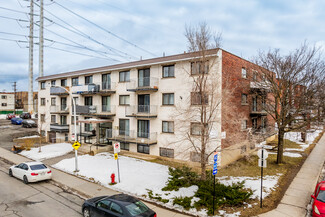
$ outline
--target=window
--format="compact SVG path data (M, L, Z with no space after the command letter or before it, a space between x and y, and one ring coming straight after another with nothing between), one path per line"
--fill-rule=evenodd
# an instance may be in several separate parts
M199 123L191 123L191 135L201 135L201 124Z
M87 85L93 83L93 76L92 75L90 76L85 76L85 85Z
M129 105L130 103L130 96L128 95L120 95L119 98L119 105Z
M150 121L148 120L138 120L138 127L137 136L140 138L150 138Z
M67 116L62 116L64 115L60 116L60 124L63 125L67 125Z
M41 82L41 89L45 89L45 82Z
M123 214L122 208L117 204L113 202L111 202L110 206L110 210L115 213L119 214Z
M85 100L85 105L88 106L92 106L93 105L92 96L88 96L84 98Z
M120 142L120 147L122 150L126 150L129 151L129 143L124 142Z
M73 78L72 79L72 86L78 86L79 84L79 78L77 77Z
M192 92L191 95L191 105L202 105L204 103L206 106L208 103L208 95L205 93L200 94L199 92ZM202 94L202 98L201 96Z
M121 71L123 72L119 72L119 82L129 82L130 80L130 71Z
M77 105L79 104L79 98L77 97L73 97L72 102L72 106L75 101L76 106ZM73 101L74 99L74 102Z
M244 105L247 104L247 94L242 94L241 103L242 104Z
M68 109L67 104L67 98L66 97L62 97L61 100L61 111L66 111Z
M111 112L111 100L110 96L102 96L102 112Z
M195 152L190 152L190 160L194 162L201 162L201 153ZM207 161L208 157L208 154L205 154L205 158Z
M51 98L51 106L55 106L56 104L56 98Z
M86 133L87 132L91 132L93 129L92 124L88 124L86 123L84 124L85 128ZM88 119L92 118L90 117L85 117L85 120Z
M43 130L41 130L41 136L44 137L45 135L45 131Z
M65 133L65 140L67 143L68 139L68 135L69 134Z
M51 82L51 86L54 87L56 84L56 80L52 80Z
M61 86L65 87L66 85L67 87L67 79L61 79Z
M253 79L252 77L253 81L257 81L257 72L255 71L253 71Z
M207 60L206 63L205 62L204 67L202 61L198 61L196 62L192 62L191 65L191 74L193 75L204 74L202 73L207 74L209 71L209 63Z
M163 96L163 100L162 104L165 105L174 105L174 93L164 93Z
M162 121L162 132L165 133L174 133L174 122L172 121Z
M2 94L1 99L7 99L7 96L5 95L3 95Z
M246 130L247 128L247 120L242 120L241 126L241 130Z
M51 115L51 123L56 123L56 115Z
M105 90L110 90L112 88L111 85L111 74L103 74L102 77L102 89Z
M109 209L109 207L110 201L108 200L100 200L102 201L98 202L97 207L100 207L105 209Z
M252 121L252 127L253 129L257 129L257 118L253 118Z
M174 158L174 149L164 148L160 147L160 156L172 158Z
M41 114L41 122L44 123L45 121L45 114Z
M242 70L242 78L247 78L247 75L246 68L243 67Z
M137 152L142 153L149 154L150 152L150 147L146 145L138 144L137 147Z
M72 115L71 118L71 124L74 124L74 115ZM76 118L77 122L79 118L77 115ZM78 123L75 124L78 125Z
M163 70L162 74L163 73L162 77L164 78L169 77L174 77L174 67L175 69L174 65L171 65L167 66L163 66Z
M150 84L150 68L146 68L148 69L139 69L138 72L138 87L145 87L150 86L151 82Z
M129 136L129 119L119 119L119 135L122 135Z
M7 106L7 103L2 103L2 106L5 107Z
M45 106L45 102L46 104L45 98L41 98L41 106Z

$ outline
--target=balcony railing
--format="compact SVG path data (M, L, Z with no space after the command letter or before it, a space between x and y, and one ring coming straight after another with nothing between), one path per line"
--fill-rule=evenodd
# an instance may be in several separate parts
M60 105L50 106L50 113L69 113L69 107L68 109L67 105L63 104L64 105Z
M149 91L149 90L153 91L157 91L158 89L158 78L154 77L142 77L144 78L139 78L136 80L132 80L129 82L128 82L126 87L128 91Z
M270 90L270 86L271 86L268 82L264 81L256 82L258 81L252 81L254 82L250 82L250 88L253 89L259 89Z
M50 87L50 95L69 95L69 93L64 89L60 87ZM69 87L64 87L68 90L69 90Z
M130 130L126 131L121 129L119 130L114 130L108 129L109 132L112 140L117 140L117 141L134 143L143 144L148 144L148 145L157 143L157 133L155 132L151 133L145 132L139 132Z
M135 106L129 106L125 107L126 111L125 110L126 116L133 117L157 117L157 109L158 109L157 105L139 105Z
M261 104L257 104L259 105L253 105L251 108L251 114L254 115L266 115L267 113L265 109L265 105Z
M58 123L54 124L50 124L50 131L58 132L60 133L69 132L69 125L57 124Z
M87 106L89 105L84 106L76 105L76 114L92 114L97 113L97 106ZM72 110L74 113L74 108Z
M95 83L84 85L72 86L71 91L72 89L72 93L77 94L87 94L106 93L111 93L115 92L116 84L115 82L104 82L100 83Z

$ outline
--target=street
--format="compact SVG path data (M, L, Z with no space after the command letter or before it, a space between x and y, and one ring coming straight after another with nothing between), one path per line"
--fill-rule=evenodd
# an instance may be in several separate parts
M45 216L50 217L67 216L71 217L78 216L82 216L81 210L81 206L84 200L78 196L67 192L53 184L52 181L33 183L26 185L20 180L13 177L9 177L8 172L8 168L12 165L5 160L0 158L0 209L0 217L5 216L37 217L43 217Z

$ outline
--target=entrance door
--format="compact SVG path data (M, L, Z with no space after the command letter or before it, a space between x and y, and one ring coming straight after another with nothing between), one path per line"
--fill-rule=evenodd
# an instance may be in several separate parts
M150 95L148 94L144 94L146 95L138 95L138 113L150 113Z
M49 141L52 143L56 143L56 132L48 132L49 137Z

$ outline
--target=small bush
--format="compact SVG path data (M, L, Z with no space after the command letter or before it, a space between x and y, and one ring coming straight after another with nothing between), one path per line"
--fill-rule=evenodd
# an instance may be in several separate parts
M148 195L150 199L154 199L160 201L164 203L168 203L169 201L169 199L163 199L160 194L157 194L153 195L153 191L149 189L145 189L148 191Z
M196 184L199 180L199 176L188 167L182 166L184 167L177 168L173 168L169 167L169 173L171 176L168 180L168 182L167 185L161 190L166 191L179 190L179 188L184 187L189 187Z
M189 209L194 207L192 206L191 205L191 201L193 197L176 197L175 199L174 197L173 204L173 205L177 204L183 207L187 210L189 210Z

